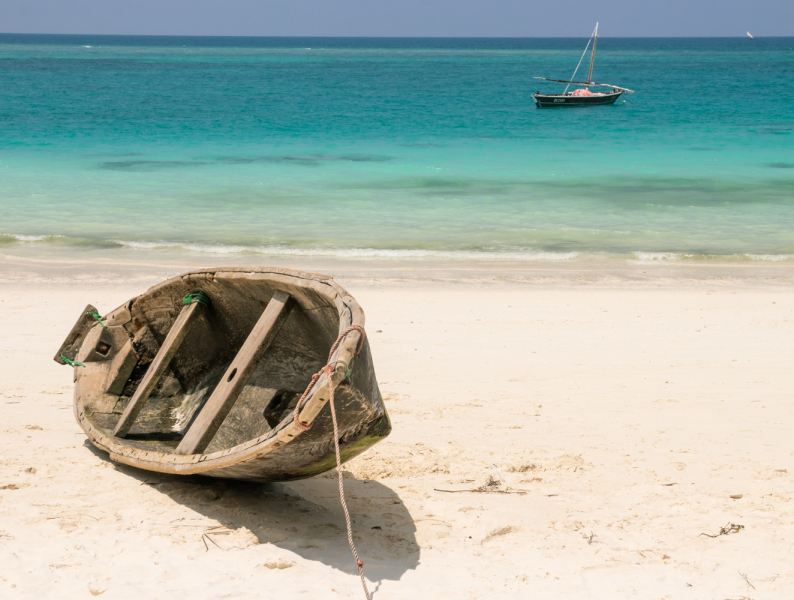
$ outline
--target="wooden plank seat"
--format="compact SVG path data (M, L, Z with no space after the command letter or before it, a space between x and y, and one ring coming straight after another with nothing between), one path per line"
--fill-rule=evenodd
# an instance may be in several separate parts
M226 370L223 376L176 449L175 453L185 455L202 453L210 443L252 375L256 367L277 335L289 315L294 302L288 293L277 290L268 304L239 351Z
M204 305L199 302L193 302L184 306L168 333L162 346L159 350L125 409L114 430L114 436L121 438L126 437L138 416L165 372L174 356L192 327Z

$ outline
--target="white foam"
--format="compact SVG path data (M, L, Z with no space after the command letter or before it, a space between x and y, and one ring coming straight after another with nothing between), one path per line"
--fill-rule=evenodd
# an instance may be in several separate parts
M661 262L676 261L681 259L685 256L679 253L663 252L647 252L635 251L633 253L637 260L631 261L640 264L653 264Z
M123 246L134 248L145 249L154 249L159 248L174 247L178 245L167 242L155 242L135 241L113 240L113 242Z
M246 246L215 244L200 244L190 243L130 241L112 240L120 245L138 249L180 248L186 251L214 254L254 253L271 256L320 257L348 259L390 259L395 260L418 259L439 259L489 261L567 261L579 256L578 252L548 252L524 250L518 251L474 251L470 250L448 251L412 249L340 248L323 248L319 247L295 248L274 245L266 246Z
M1 234L12 238L17 241L25 243L29 243L47 240L57 238L64 237L59 235L32 235L10 234Z
M746 254L747 257L753 260L760 261L767 261L776 262L794 259L794 255L788 254L765 254L761 255L753 254Z

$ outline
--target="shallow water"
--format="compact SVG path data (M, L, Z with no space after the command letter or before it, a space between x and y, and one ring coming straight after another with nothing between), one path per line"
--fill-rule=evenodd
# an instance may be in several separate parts
M156 256L223 254L455 260L578 260L594 256L645 261L688 260L794 260L794 249L794 38L736 39L600 39L593 78L634 89L624 105L576 109L536 109L529 95L537 89L556 91L565 86L533 80L533 76L568 78L582 53L585 39L443 39L175 38L0 35L0 255L127 255L136 248Z

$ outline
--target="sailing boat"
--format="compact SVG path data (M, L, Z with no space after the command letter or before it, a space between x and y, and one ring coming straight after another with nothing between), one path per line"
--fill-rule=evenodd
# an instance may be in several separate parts
M592 82L592 74L598 34L598 22L594 31L570 80L560 80L535 77L540 80L568 84L562 94L542 94L538 91L531 95L538 108L549 107L560 107L606 105L612 105L623 93L634 94L632 90L609 84ZM586 82L575 81L576 73L592 41L593 45L590 64ZM612 88L608 91L600 92L591 92L589 87L599 87ZM568 92L570 85L585 86Z

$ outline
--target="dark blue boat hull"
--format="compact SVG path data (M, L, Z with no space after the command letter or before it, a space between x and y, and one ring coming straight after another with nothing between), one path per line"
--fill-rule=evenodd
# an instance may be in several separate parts
M532 97L538 108L557 107L571 107L592 106L609 105L614 104L623 92L621 91L601 95L585 96L575 96L568 94L564 95L560 94L543 94L535 93Z

